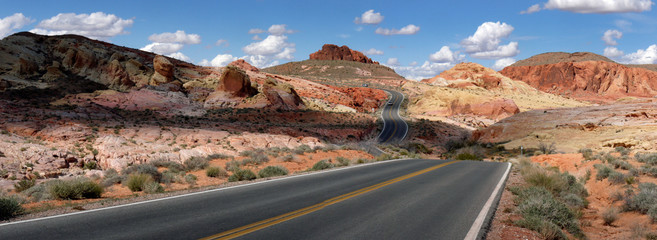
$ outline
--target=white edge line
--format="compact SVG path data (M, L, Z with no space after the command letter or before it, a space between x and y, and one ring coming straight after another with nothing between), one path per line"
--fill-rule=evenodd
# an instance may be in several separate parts
M506 171L502 177L491 195L485 204L478 216L475 220L472 226L464 239L465 240L476 240L479 233L487 215L492 205L502 186L506 179L511 167L511 163L509 163Z
M124 207L137 205L161 201L185 197L207 193L226 190L260 184L286 180L300 177L304 177L319 174L361 167L397 161L413 160L409 158L402 159L396 159L363 164L335 169L315 172L311 173L280 178L251 183L244 184L233 186L208 190L161 198L142 201L120 205L88 210L45 217L11 222L0 224L0 227L31 222L51 219L75 215L107 210Z

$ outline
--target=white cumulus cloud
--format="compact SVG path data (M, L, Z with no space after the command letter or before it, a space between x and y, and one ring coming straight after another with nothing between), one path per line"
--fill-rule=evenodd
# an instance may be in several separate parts
M453 63L434 63L426 61L421 65L415 65L403 66L399 66L387 65L401 75L408 79L415 80L420 80L434 77L440 73L451 68L456 65Z
M434 53L429 56L429 60L432 62L439 63L451 63L461 61L463 60L465 56L461 54L460 56L458 52L452 52L448 46L442 46L440 50Z
M196 34L186 34L185 31L178 30L174 33L167 32L163 33L150 35L148 39L153 42L166 43L171 43L192 44L198 44L202 41L200 35Z
M279 24L277 25L272 25L268 30L269 33L273 35L276 35L291 34L296 32L293 30L286 29L286 25L284 24Z
M209 62L207 59L204 59L198 64L204 66L221 67L225 66L234 61L238 59L238 58L233 56L229 54L219 54Z
M19 29L35 21L25 16L21 13L16 13L12 15L1 19L0 20L0 39L1 39L10 34L14 31L13 30Z
M295 48L294 44L287 42L287 36L282 36L270 35L262 41L252 43L242 48L245 53L251 55L274 55L283 52L287 48Z
M614 59L612 58L617 58L624 55L624 52L620 50L615 47L605 47L603 55L605 56Z
M386 63L386 65L391 66L399 66L400 64L398 60L398 58L389 58Z
M139 50L151 52L163 55L169 55L179 51L183 48L184 44L174 43L161 43L157 42L149 44Z
M49 35L75 34L85 36L94 39L106 40L112 37L122 34L127 34L126 28L131 27L134 21L131 19L122 19L113 14L108 14L101 12L97 12L89 14L61 13L49 19L44 20L39 23L35 29L30 31L37 34Z
M617 30L610 30L612 29L605 31L602 38L601 39L606 43L604 44L609 45L613 46L618 44L617 43L615 39L619 39L623 36L622 32L621 32Z
M382 22L384 18L385 17L380 14L382 13L375 13L373 9L372 9L365 12L360 16L362 17L356 17L354 21L357 24L378 24Z
M540 5L538 4L536 4L529 7L529 8L520 12L520 14L529 14L540 11L541 9Z
M653 4L652 0L550 0L543 6L547 9L554 9L579 13L617 13L650 11Z
M222 46L227 47L230 45L228 41L224 39L220 39L216 41L215 44L216 46L220 46L224 45Z
M264 33L265 31L261 29L255 28L253 29L251 29L247 32L250 34L257 34Z
M187 56L180 52L177 52L173 53L168 55L168 56L182 61L190 62L193 60Z
M508 66L516 62L517 61L513 58L503 58L496 61L495 62L491 68L497 71L499 71Z
M370 48L369 50L363 52L367 55L382 55L385 53L381 50L379 50L374 48Z
M471 36L461 41L460 45L473 57L483 59L494 59L507 58L515 56L519 53L517 42L511 42L505 45L500 45L503 39L508 37L514 29L512 26L505 23L501 23L499 22L486 22L479 26L476 32Z
M657 44L654 44L645 49L646 50L640 49L633 53L631 53L621 57L621 61L622 63L633 64L657 64Z
M420 31L420 27L412 24L410 24L400 29L393 29L377 28L375 31L376 34L385 35L413 35Z

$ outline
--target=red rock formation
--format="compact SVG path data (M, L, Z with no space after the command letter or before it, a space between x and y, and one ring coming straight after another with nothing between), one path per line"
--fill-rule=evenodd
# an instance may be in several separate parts
M245 72L238 68L230 66L225 69L221 76L219 85L218 85L216 90L226 92L230 94L235 97L249 97L257 94L258 90L252 86L249 76Z
M612 100L626 96L645 97L651 97L657 95L657 72L652 71L641 68L633 68L624 66L616 63L603 61L586 61L584 62L562 62L551 64L528 66L510 66L503 69L500 73L512 79L523 81L536 88L543 91L567 95L578 99L587 100L601 98Z
M353 61L365 63L380 64L372 60L359 51L352 50L348 47L343 45L341 48L336 45L330 44L324 44L322 49L314 53L310 54L309 58L316 60L338 60Z
M231 66L235 66L244 70L247 71L259 72L259 69L249 64L249 63L242 59L238 59L238 60L232 62L227 65Z
M474 104L461 104L458 100L452 101L449 107L449 115L471 115L482 116L497 120L509 117L520 112L519 108L517 106L513 100L505 99L494 99L494 100L486 102Z

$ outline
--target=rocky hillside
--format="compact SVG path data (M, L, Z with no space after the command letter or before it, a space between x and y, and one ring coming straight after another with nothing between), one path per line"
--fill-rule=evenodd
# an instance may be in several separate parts
M584 106L584 103L541 92L523 82L510 79L493 70L474 63L461 63L431 79L426 79L419 83L408 81L403 88L409 93L410 97L408 112L414 117L431 119L452 122L474 128L484 127L523 111L537 109Z
M376 64L378 65L379 63L372 60L362 53L358 51L353 50L348 47L344 45L340 47L336 45L332 44L324 44L322 49L316 52L309 55L309 59L314 60L339 60L360 62L363 63Z
M590 53L545 53L517 62L499 72L512 79L520 80L542 91L568 96L582 100L607 102L626 97L652 97L657 95L657 73L646 68L629 67L614 62L604 57Z

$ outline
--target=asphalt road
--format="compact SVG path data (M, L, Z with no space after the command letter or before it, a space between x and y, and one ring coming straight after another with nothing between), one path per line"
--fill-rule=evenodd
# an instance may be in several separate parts
M0 225L0 239L196 239L208 237L221 237L216 235L236 228L238 234L252 231L238 238L243 239L463 239L507 169L508 164L485 162L452 162L441 160L398 160L287 178L198 193L159 200L97 210L90 210L75 214ZM250 227L239 231L244 226Z
M398 143L405 138L408 131L408 126L406 122L401 118L399 114L399 110L404 99L404 97L402 93L390 90L386 90L391 96L388 102L392 102L394 104L390 105L387 103L385 104L381 115L384 122L384 127L380 134L378 138L379 143Z

